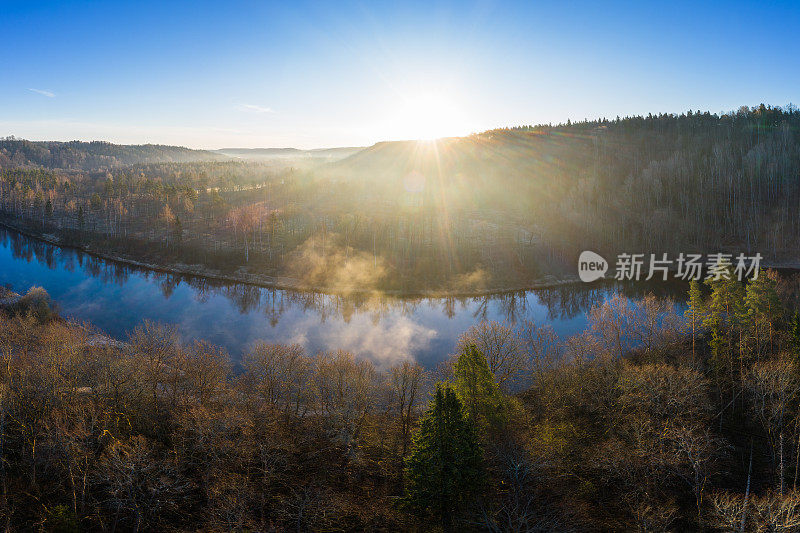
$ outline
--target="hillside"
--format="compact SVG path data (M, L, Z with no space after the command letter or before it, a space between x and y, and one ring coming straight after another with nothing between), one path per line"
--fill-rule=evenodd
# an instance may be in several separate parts
M294 148L225 148L213 151L224 156L240 159L256 161L279 160L286 160L304 162L312 161L324 163L337 161L355 154L363 149L362 147L339 147L335 148L330 148L305 150Z
M468 137L442 139L435 142L386 142L377 144L327 167L327 177L371 184L371 194L396 194L416 190L430 202L450 195L449 208L465 207L502 213L503 218L521 218L540 229L548 241L570 250L590 249L658 251L709 251L725 248L796 257L800 225L795 206L800 202L800 114L795 107L772 107L763 105L721 115L689 111L681 115L651 115L557 125L526 126L489 131Z
M8 138L0 140L0 168L23 167L28 166L49 168L91 171L136 164L168 162L186 162L224 160L225 156L202 150L195 150L183 147L159 145L120 145L102 141L83 142L79 141L62 142L52 141L33 141Z
M457 178L473 180L477 182L513 179L536 180L542 179L551 181L557 178L572 178L592 163L592 138L573 139L567 144L556 133L504 132L490 132L464 137L445 138L434 141L399 141L381 142L330 165L327 170L330 174L343 178L367 178L379 181L405 179L412 172L425 176L426 180L433 179L449 182ZM557 160L561 169L553 169L552 162ZM554 174L554 170L559 170L559 175Z

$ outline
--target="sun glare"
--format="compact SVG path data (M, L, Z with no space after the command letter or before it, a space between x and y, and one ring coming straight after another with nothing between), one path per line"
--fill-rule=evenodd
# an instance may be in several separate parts
M393 129L396 137L410 139L431 140L443 137L465 135L469 133L469 126L464 112L451 95L440 91L425 91L403 97L397 111L395 123Z

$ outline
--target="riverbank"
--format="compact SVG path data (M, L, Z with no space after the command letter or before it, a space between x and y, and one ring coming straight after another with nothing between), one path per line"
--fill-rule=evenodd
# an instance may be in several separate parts
M19 302L21 295L2 286L0 286L0 309L4 309L12 306Z
M272 289L313 292L329 295L375 295L402 298L426 298L473 297L530 290L554 288L582 283L576 275L566 275L559 277L548 275L524 284L510 285L486 286L474 289L465 289L381 290L368 287L364 288L354 287L342 288L311 285L295 278L251 273L240 267L236 272L225 272L200 264L188 264L177 262L164 262L142 261L121 252L101 250L86 244L81 245L67 241L55 233L40 231L3 216L0 220L1 226L26 236L55 246L79 250L84 253L104 260L163 273L202 278L223 282L237 283Z
M103 333L96 332L90 324L70 323L72 327L85 332L87 335L85 346L89 347L100 346L110 346L121 349L130 346L126 343L115 339ZM15 307L24 299L22 295L0 285L0 311L10 311L13 316ZM69 322L58 314L57 308L54 308L52 319L62 322ZM48 306L52 308L53 304L49 300L48 296Z

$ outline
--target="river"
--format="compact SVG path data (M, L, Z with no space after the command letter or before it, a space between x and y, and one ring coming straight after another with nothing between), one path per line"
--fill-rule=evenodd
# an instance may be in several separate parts
M312 292L270 289L235 283L223 283L199 277L166 274L96 258L76 250L54 246L0 227L0 282L20 293L35 285L44 287L58 304L61 314L78 321L90 323L114 338L124 340L129 332L144 320L175 324L186 341L201 339L225 347L235 363L255 341L299 343L310 353L332 349L348 350L383 367L409 357L430 369L452 352L459 334L482 320L495 320L512 324L522 320L531 320L539 324L549 323L562 338L579 332L587 326L586 315L591 306L618 291L637 298L647 291L683 302L687 285L680 283L634 284L596 283L461 298L404 298L364 296L334 296Z

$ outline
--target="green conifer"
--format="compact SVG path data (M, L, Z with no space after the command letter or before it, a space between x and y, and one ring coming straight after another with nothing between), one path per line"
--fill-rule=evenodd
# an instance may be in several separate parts
M475 428L464 415L461 404L452 388L446 385L437 385L436 396L422 420L420 428L414 438L411 453L406 462L406 495L403 500L404 504L422 519L438 519L444 531L451 531L455 520L466 505L475 498L485 483L485 474L481 451Z

